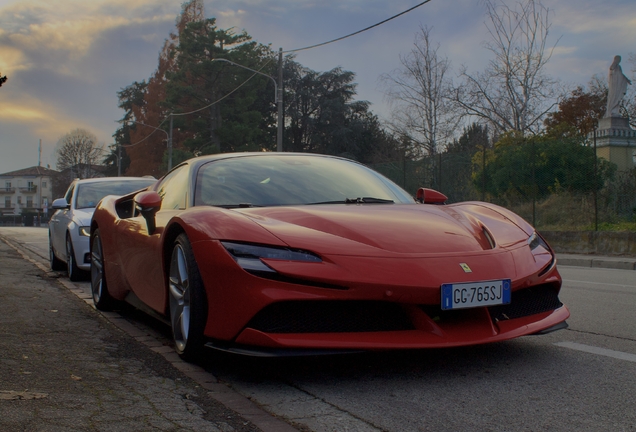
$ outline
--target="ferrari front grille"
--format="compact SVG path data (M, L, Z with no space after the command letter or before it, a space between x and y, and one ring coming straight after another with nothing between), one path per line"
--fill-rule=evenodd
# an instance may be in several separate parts
M267 333L332 333L355 332L372 332L410 330L415 329L402 307L394 303L374 301L291 301L271 304L259 312L246 326Z
M556 289L551 284L545 284L519 290L512 292L511 299L511 303L506 305L492 306L488 308L491 316L494 322L523 317L545 312L551 311L563 306L558 297Z

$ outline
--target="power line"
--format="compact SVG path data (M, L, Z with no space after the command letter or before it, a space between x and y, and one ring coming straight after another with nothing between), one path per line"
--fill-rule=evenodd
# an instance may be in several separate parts
M432 0L426 0L412 7L386 19L370 26L352 33L332 40L317 44L301 48L283 51L284 54L307 50L323 46L357 35L374 28L410 12L430 2ZM203 107L196 110L184 113L171 113L172 116L184 116L198 112L208 108L220 102L235 92L249 81L257 75L255 73L230 92L219 99ZM143 142L152 136L156 130L155 130L143 139L132 144L122 145L122 147L131 147ZM266 67L271 62L271 58L258 70L260 71ZM159 126L167 120L167 118L161 122Z
M184 113L174 113L170 115L177 116L183 116L195 113L201 111L210 107L217 103L221 102L223 100L228 97L239 89L264 69L272 60L271 57L257 72L253 74L246 80L231 91L216 101L213 102L208 105L193 111Z
M189 112L183 113L172 113L169 115L176 116L183 116L192 114L201 111L210 107L220 102L228 97L238 90L258 74L254 73L248 78L228 93L217 100L205 106L195 110ZM134 122L146 126L156 129L144 138L132 144L122 144L121 147L132 147L142 143L152 136L157 130L161 130L165 133L168 133L159 127L170 117L167 117L156 127L139 122ZM258 71L262 71L270 62L271 64L272 59L269 59Z
M415 9L431 1L432 0L426 0L404 11L382 21L358 31L329 41L313 45L307 47L301 48L285 51L282 53L291 53L310 49L322 46L336 42L353 36L362 33L371 29L379 26L400 16L410 12Z

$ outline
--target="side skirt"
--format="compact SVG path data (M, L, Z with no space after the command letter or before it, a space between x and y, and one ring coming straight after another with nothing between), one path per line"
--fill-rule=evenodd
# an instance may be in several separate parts
M142 302L133 292L129 292L126 296L124 300L127 303L155 319L165 324L170 327L171 325L170 320L165 316L159 313Z

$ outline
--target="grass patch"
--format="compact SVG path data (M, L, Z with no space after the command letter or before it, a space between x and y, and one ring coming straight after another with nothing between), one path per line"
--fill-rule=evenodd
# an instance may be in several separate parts
M584 195L572 194L565 192L554 194L534 204L534 212L532 202L504 205L509 209L523 217L527 221L532 224L534 219L535 228L545 231L595 231L595 217L594 202L592 194ZM598 231L636 231L636 214L630 215L618 215L611 206L599 202L598 209Z

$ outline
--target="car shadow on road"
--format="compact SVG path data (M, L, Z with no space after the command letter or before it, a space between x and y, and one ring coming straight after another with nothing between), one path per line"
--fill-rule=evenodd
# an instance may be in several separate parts
M298 380L318 382L322 380L353 381L381 376L403 376L429 378L476 376L487 377L491 374L499 374L507 370L514 371L532 364L539 365L554 361L557 349L550 344L536 343L542 338L537 336L528 336L502 342L465 347L407 350L397 350L336 354L276 357L258 357L225 352L209 348L204 349L201 356L193 362L217 377L253 383L271 381L289 382ZM121 316L150 334L164 345L174 348L170 327L167 322L128 305L124 305L118 311Z
M209 351L198 363L217 377L226 377L231 380L255 383L269 381L295 382L299 381L310 382L334 381L350 383L380 377L437 379L469 377L473 379L486 378L509 371L512 375L518 370L531 364L540 365L553 360L554 347L536 344L530 339L518 340L468 347L438 349L367 352L351 354L296 357L264 358L242 356L233 354Z

